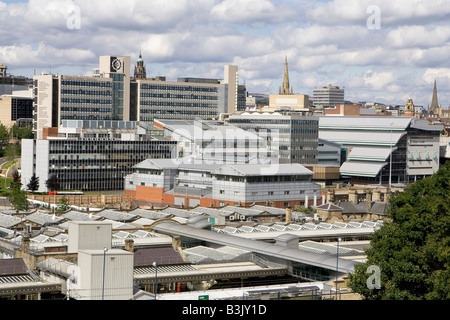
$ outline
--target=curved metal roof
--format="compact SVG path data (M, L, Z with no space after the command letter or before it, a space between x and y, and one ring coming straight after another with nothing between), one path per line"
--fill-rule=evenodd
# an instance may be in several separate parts
M261 241L250 240L235 236L192 227L168 222L164 222L154 226L154 230L167 234L184 236L218 244L239 248L275 258L307 264L331 270L336 270L336 257L329 255L319 254L298 249L295 249ZM343 273L353 272L354 265L359 262L343 259L339 259L338 270Z

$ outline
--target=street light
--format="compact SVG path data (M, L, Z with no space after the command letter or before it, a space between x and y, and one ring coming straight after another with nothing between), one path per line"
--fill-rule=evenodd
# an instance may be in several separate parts
M103 277L102 282L103 280L102 287L102 300L104 300L104 292L105 276L105 266L106 256L106 252L109 250L105 247L104 246L103 263Z
M392 131L393 123L390 123L390 163L389 180L389 188L391 188L392 176Z
M341 238L338 238L337 241L337 252L336 269L336 295L335 293L336 297L336 301L337 300L338 294L338 267L339 251L339 243L341 240Z
M157 262L153 262L153 266L155 267L155 279L154 290L155 300L157 300Z

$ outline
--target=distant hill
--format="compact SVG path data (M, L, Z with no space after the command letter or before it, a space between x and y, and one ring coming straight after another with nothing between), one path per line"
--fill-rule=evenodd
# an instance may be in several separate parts
M249 95L255 97L256 103L259 104L268 105L269 103L269 94L253 93L249 93Z

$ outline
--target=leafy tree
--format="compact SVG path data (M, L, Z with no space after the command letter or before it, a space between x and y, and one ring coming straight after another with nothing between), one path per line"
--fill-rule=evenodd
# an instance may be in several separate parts
M29 183L27 185L27 189L33 192L37 191L39 188L39 179L34 173L30 179Z
M27 199L26 194L21 188L19 183L15 183L11 184L12 188L9 197L9 201L16 211L17 213L22 210L26 211L27 209L28 211L29 205Z
M4 151L4 156L8 158L13 158L20 157L21 153L21 145L18 143L11 143L7 145L6 144Z
M13 173L12 178L13 176L13 180L12 184L19 184L20 187L21 185L21 181L20 183L21 178L18 171L16 169Z
M18 138L19 140L24 139L29 139L33 138L32 126L31 125L21 126L20 127L16 124L14 124L10 129L10 136Z
M51 191L55 191L59 189L60 187L60 185L57 176L54 174L50 176L49 179L47 179L45 183L46 183L46 187Z
M371 240L371 248L367 250L367 260L364 264L356 265L354 274L350 274L349 286L353 291L361 294L365 299L384 300L416 299L443 300L450 300L450 160L435 175L416 182L403 192L391 198L388 216L391 220L384 223L382 227L375 232ZM370 266L378 266L380 271L380 285L379 289L369 286L373 273L367 271Z
M10 137L10 133L8 129L4 124L0 123L0 142L3 144L5 144L9 142Z

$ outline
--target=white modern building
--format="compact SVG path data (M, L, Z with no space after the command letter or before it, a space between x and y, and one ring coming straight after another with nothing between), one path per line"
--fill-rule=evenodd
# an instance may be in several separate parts
M203 207L231 205L239 205L248 206L255 203L264 205L271 204L277 207L283 207L310 204L320 198L320 185L313 183L312 178L313 172L298 164L246 164L206 163L190 158L176 160L170 159L148 159L136 165L134 173L125 177L125 193L132 195L134 200L162 204L192 207L199 205Z
M319 138L339 144L347 152L346 160L341 166L340 170L341 176L351 177L352 181L364 183L402 183L413 182L424 177L432 175L439 169L439 138L442 125L428 125L428 121L412 117L376 117L366 116L360 117L324 116L319 119Z
M199 160L212 163L216 162L235 163L263 163L274 162L278 160L275 152L270 152L267 146L267 141L256 133L256 131L248 131L225 122L212 120L187 120L157 119L153 121L155 128L159 128L164 131L164 135L167 139L178 142L178 149L177 153L179 157L186 157L191 156Z
M152 130L147 129L136 122L125 121L81 120L64 120L61 126L55 134L44 139L22 139L21 167L22 188L27 190L27 185L34 174L39 180L39 187L38 192L47 192L46 182L52 175L56 176L60 186L59 191L84 191L123 190L123 177L133 171L132 166L148 158L169 158L176 157L177 141L170 141L161 137L152 137Z

